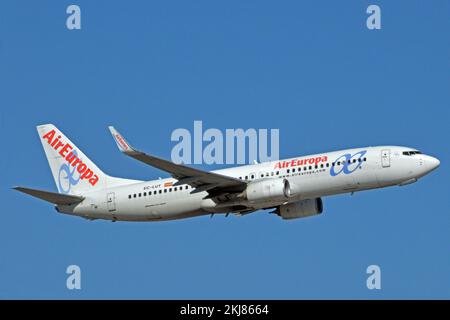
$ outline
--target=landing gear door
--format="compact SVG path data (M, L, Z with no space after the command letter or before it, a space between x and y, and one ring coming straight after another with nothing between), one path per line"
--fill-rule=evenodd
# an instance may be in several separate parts
M115 199L115 193L113 192L107 194L107 207L109 212L112 212L116 210Z
M389 149L385 149L381 151L381 160L382 166L383 168L390 167L390 151Z

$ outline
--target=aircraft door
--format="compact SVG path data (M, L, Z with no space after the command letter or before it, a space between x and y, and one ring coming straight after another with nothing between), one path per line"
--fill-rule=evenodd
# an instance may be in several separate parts
M381 160L382 166L383 168L390 167L390 150L388 149L383 149L385 150L381 150Z
M109 212L112 212L116 210L115 197L115 193L113 192L107 194L107 207Z

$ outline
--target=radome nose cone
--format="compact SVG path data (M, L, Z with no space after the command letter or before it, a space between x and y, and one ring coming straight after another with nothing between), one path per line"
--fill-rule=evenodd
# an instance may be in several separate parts
M429 162L430 170L433 170L440 166L440 162L437 158L431 157L430 157L428 161Z

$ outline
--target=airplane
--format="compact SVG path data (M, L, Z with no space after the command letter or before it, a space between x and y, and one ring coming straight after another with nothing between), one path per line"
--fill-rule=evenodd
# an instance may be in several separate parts
M109 129L120 151L126 155L170 174L171 178L146 181L118 178L107 175L97 166L59 130L52 123L36 127L59 192L53 192L22 187L13 187L17 190L54 204L56 210L60 213L82 217L91 220L101 219L113 221L165 221L206 215L225 214L245 215L260 210L268 210L286 220L314 216L323 213L322 197L392 186L403 186L415 182L435 169L440 165L440 161L413 148L398 146L381 146L349 149L217 170L208 172L147 154L132 147L114 127L110 125Z

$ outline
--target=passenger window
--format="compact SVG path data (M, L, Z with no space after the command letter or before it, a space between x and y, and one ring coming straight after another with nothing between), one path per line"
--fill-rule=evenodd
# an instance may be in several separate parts
M156 189L153 193L155 196L157 193Z
M169 188L169 192L172 192L172 188Z
M145 196L143 197L147 196L147 194L145 191L143 195Z
M319 165L322 167L320 168L324 168L324 164Z
M132 196L135 198L138 196L135 194Z
M128 198L131 199L133 197L130 195L128 195Z
M292 172L295 173L296 169L294 168L293 167Z
M318 169L318 165L315 165L315 169Z
M312 166L309 166L309 170L312 170Z
M159 190L159 194L163 193L162 192L162 190Z
M367 158L365 156L363 161L367 161Z
M271 176L274 176L274 172L271 172Z
M245 180L248 180L248 176L245 176Z
M279 171L276 171L276 175L279 175Z
M186 185L185 189L187 190L188 189L188 185Z
M340 165L340 161L339 162L338 160L337 165Z
M164 189L164 193L167 193L167 189Z
M143 194L139 193L139 197L143 196L141 195Z
M326 163L326 167L328 168L329 167L329 163Z

